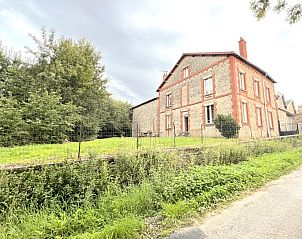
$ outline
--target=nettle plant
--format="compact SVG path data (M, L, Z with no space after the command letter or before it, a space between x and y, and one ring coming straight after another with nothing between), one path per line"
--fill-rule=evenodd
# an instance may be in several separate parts
M227 138L234 138L238 133L240 129L240 127L233 117L230 115L225 115L219 114L215 117L217 118L214 120L215 127L218 129L222 136L226 137Z

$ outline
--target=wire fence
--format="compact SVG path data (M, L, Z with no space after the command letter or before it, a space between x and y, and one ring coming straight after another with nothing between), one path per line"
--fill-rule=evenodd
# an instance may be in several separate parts
M7 146L2 140L0 150L0 165L7 164L31 163L55 162L65 160L76 159L80 160L98 157L105 155L113 155L131 152L138 150L149 150L171 149L179 147L199 147L205 145L213 145L217 144L242 141L238 137L239 128L228 128L223 124L218 130L213 126L209 128L202 126L196 130L183 132L177 129L173 123L170 129L160 133L150 130L145 130L138 124L131 125L127 124L116 125L112 122L108 122L102 124L99 130L96 134L92 134L87 128L80 128L72 132L63 132L47 130L48 132L31 130L32 135L20 133L19 136L23 137L19 144ZM285 126L280 125L280 136L298 134L302 132L302 124L293 124ZM228 139L222 136L222 130L236 132ZM252 132L247 131L248 140L258 140Z

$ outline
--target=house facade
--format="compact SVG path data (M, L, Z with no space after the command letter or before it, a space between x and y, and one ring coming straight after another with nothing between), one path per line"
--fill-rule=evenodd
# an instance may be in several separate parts
M179 136L184 135L194 136L217 137L221 136L219 132L215 127L213 121L217 114L232 115L241 127L239 134L239 138L249 138L270 137L279 135L278 126L278 113L275 99L274 80L264 71L247 60L246 42L241 38L239 42L240 56L234 52L218 52L184 53L174 66L169 74L164 75L163 81L157 90L158 96L151 101L133 108L133 129L135 129L135 125L142 125L137 132L133 130L134 135L150 130L155 134L159 136L172 136L174 133ZM148 104L152 104L156 109L153 113L153 117L144 117L147 113ZM144 126L147 122L152 120L157 127L153 128ZM154 113L158 114L156 120Z
M297 112L296 111L294 103L292 100L286 100L284 94L282 93L277 93L276 96L275 95L278 111L278 115L280 131L292 131L296 129L297 127L295 120Z

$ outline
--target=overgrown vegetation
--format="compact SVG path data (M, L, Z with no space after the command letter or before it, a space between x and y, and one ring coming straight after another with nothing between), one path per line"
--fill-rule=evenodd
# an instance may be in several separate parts
M131 115L130 110L132 106L128 103L112 99L107 89L107 79L104 75L105 68L101 61L101 54L88 39L82 38L75 40L62 37L56 39L54 31L47 32L43 27L41 39L34 36L32 38L37 47L28 50L27 60L23 59L20 55L9 52L0 44L0 146L9 146L29 144L60 143L66 140L75 141L92 139L104 137L104 132L115 132L111 136L128 136L131 128ZM107 123L109 117L114 117L113 126Z
M68 163L52 166L44 166L24 171L1 171L0 175L0 238L130 238L137 238L143 233L159 233L163 228L168 228L189 217L192 213L203 212L233 198L241 192L259 187L267 181L290 171L302 163L302 138L277 141L255 142L238 146L234 145L215 147L210 150L205 149L195 152L194 156L184 158L180 153L171 153L147 152L136 155L122 155L117 157L114 164L99 160L93 160L86 163ZM160 216L160 224L162 228L156 232L150 230L144 219Z

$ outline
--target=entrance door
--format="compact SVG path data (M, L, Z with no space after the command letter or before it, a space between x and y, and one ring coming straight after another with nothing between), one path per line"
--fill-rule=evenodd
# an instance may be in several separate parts
M188 122L189 124L188 119L188 112L183 112L183 132L187 133L189 129L189 125Z

